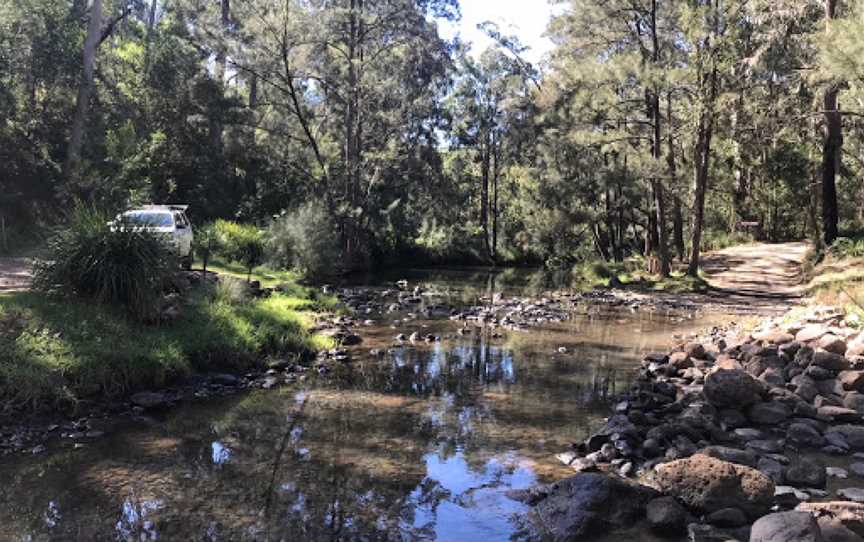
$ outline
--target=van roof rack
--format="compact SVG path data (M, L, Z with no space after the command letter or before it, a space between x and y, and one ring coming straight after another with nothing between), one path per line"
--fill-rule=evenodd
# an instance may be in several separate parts
M166 209L185 212L188 209L189 205L181 204L151 204L141 206L142 209Z

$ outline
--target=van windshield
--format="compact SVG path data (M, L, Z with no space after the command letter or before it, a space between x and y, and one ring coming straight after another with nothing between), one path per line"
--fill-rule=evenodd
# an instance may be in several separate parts
M131 212L123 215L123 221L134 226L153 227L171 227L173 224L171 214L164 212L145 212Z

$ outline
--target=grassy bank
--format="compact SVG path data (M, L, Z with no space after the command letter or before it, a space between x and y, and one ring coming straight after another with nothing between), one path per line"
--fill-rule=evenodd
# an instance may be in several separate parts
M707 290L707 283L700 277L690 277L681 269L673 270L669 277L664 278L646 271L647 265L644 258L630 258L622 262L611 262L595 261L575 266L572 271L574 286L580 289L590 289L598 287L615 287L647 292L686 293L703 292Z
M316 312L332 308L336 301L289 281L282 292L260 299L246 299L241 293L242 283L229 281L227 285L216 287L199 286L183 297L180 315L174 322L158 325L145 325L132 321L119 309L82 300L52 297L33 292L19 292L0 295L0 414L23 410L68 409L81 399L119 397L137 390L158 387L196 372L248 370L266 356L295 353L329 347L328 339L311 335L308 331L314 322ZM276 277L265 270L252 276L266 284L281 283L285 277Z
M848 314L855 315L859 321L864 322L864 257L839 254L829 251L824 254L814 254L811 259L811 265L808 271L808 280L807 289L814 303L825 305L830 305L844 308Z

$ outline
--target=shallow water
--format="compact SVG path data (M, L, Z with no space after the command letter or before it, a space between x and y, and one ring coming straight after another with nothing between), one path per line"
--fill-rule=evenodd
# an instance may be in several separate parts
M431 540L487 542L510 539L519 531L515 517L526 508L505 496L507 490L559 479L571 473L553 457L571 442L585 437L609 411L605 396L625 388L643 353L668 347L674 334L694 332L716 322L684 315L599 310L580 306L569 320L494 339L489 329L462 336L455 334L458 324L445 320L417 320L391 327L393 316L379 317L379 324L361 330L365 343L353 350L354 360L324 379L297 386L193 403L152 418L127 422L103 439L75 449L72 442L57 443L45 454L0 462L0 540ZM466 301L504 288L508 295L522 292L518 275L492 278L481 273L417 274L411 276ZM396 346L381 359L368 355L369 348L391 346L394 334L411 329L443 335L441 343ZM532 288L543 288L543 279L534 279Z

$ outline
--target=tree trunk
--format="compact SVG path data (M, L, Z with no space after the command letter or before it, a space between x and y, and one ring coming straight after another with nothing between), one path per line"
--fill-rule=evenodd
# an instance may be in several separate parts
M494 145L492 173L492 204L491 208L492 214L492 228L491 251L491 257L493 262L497 262L498 227L499 209L499 187L500 165L500 141L495 141ZM493 140L498 139L493 136Z
M69 143L63 169L63 175L67 182L71 181L76 176L83 142L83 130L88 111L90 98L92 91L96 52L101 39L102 29L102 0L92 0L87 32L83 50L82 61L83 68L76 101L76 108L71 129Z
M714 107L717 91L717 67L713 65L709 77L707 101L700 108L697 135L697 141L694 154L694 194L692 228L692 239L691 256L687 274L694 277L698 276L700 256L702 231L704 218L704 206L710 162L711 142L713 135Z
M838 222L839 218L836 185L836 176L840 168L843 141L841 112L839 112L837 100L839 89L836 84L832 84L824 93L823 102L823 108L825 120L824 131L822 165L822 208L823 238L826 245L830 245L838 237ZM837 0L825 0L825 10L826 24L835 18Z
M654 229L656 241L656 251L659 262L659 274L664 278L670 275L670 267L666 229L666 214L664 192L661 180L655 177L651 182L653 198L654 215ZM652 156L659 165L662 154L661 114L659 90L656 86L649 90L649 106L652 125ZM657 0L651 0L651 9L652 63L659 64L659 42L657 28Z
M680 262L684 262L686 255L686 249L684 239L684 230L683 225L684 223L682 209L681 200L676 194L673 198L673 233L676 252L677 257Z
M149 71L151 52L151 47L156 20L156 16L158 0L151 0L151 2L148 13L147 27L146 31L145 40L144 68L143 72L145 79Z
M487 130L484 131L481 153L481 198L480 215L484 247L486 254L491 257L491 253L489 241L489 187L491 164L491 137Z
M221 113L222 103L211 105L209 128L210 146L221 154L224 128L221 117ZM220 43L217 50L215 66L214 67L214 80L217 86L220 102L224 95L224 82L227 64L227 53L225 43ZM221 10L221 24L227 40L227 34L230 29L230 0L220 0Z
M677 170L676 166L673 128L672 97L671 91L667 93L667 145L668 149L667 158L668 176L671 184L676 184L677 180ZM673 237L677 258L682 263L685 258L685 249L681 200L677 194L673 194Z

